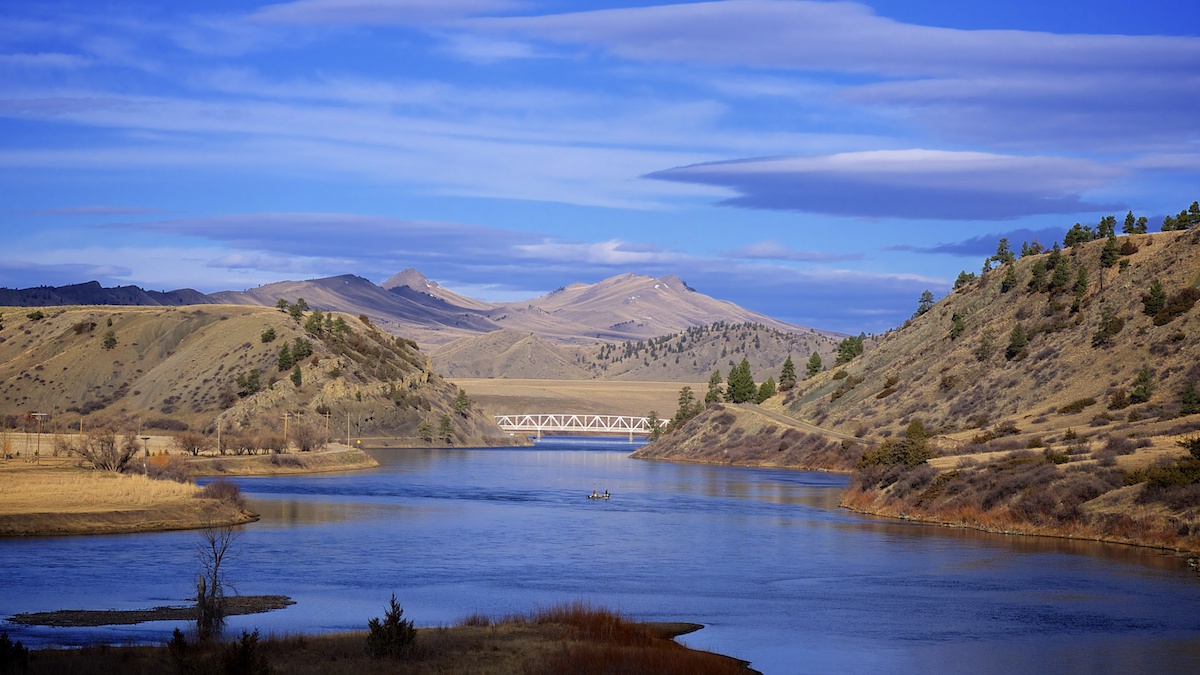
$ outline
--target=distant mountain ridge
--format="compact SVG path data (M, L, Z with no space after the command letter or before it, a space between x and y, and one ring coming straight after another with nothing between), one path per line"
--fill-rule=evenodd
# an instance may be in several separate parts
M403 270L379 285L361 277L349 274L310 280L277 282L241 291L223 291L207 295L190 289L159 293L130 286L106 289L96 282L60 287L43 287L18 290L0 289L0 306L89 305L151 305L220 304L273 306L280 300L294 302L301 298L312 308L366 316L385 329L432 347L505 329L558 344L585 344L644 340L714 323L755 324L779 331L814 333L831 336L836 334L788 324L694 290L676 275L656 277L627 273L590 284L576 283L527 301L490 303L449 291L414 269Z
M126 286L106 288L96 281L57 287L43 286L21 289L0 288L0 306L50 306L85 305L177 306L199 304L210 304L214 302L209 296L192 289L182 289L166 292L148 291L136 286Z

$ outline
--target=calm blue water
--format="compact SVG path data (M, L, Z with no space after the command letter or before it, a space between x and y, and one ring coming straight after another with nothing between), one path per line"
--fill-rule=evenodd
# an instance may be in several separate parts
M1048 539L1005 537L860 517L835 507L846 478L825 474L630 461L627 442L549 440L532 449L382 450L377 470L331 475L238 480L263 520L244 528L227 568L239 594L286 594L298 602L286 610L232 619L229 627L279 633L354 630L382 613L392 591L418 625L448 624L474 612L499 615L581 598L639 619L696 621L708 626L683 642L745 659L764 673L874 672L879 673L1182 673L1200 670L1200 582L1183 561L1151 551ZM195 532L0 541L0 615L67 608L127 609L186 603L195 579ZM0 629L32 645L165 640L177 624L166 622L97 629L26 628L0 620ZM585 499L592 489L612 491L610 502Z

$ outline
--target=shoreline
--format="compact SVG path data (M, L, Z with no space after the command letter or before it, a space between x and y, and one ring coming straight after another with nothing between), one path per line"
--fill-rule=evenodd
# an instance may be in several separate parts
M257 521L260 516L236 504L198 497L202 489L193 484L151 479L139 474L124 474L80 468L75 458L44 457L36 464L16 459L0 463L0 538L129 534L203 529L211 526L243 525ZM207 478L322 473L368 469L379 464L362 450L340 446L332 450L302 454L256 455L187 458L194 477Z

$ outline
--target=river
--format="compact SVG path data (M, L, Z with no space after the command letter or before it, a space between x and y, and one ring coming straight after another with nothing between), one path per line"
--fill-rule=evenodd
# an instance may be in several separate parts
M226 567L239 595L284 594L298 602L285 610L230 619L230 628L280 633L364 630L368 617L381 616L392 591L418 626L449 624L474 612L496 616L579 599L638 619L692 621L707 625L681 642L745 659L763 673L1012 673L1186 673L1200 668L1200 582L1184 560L1151 550L1043 538L1002 536L865 517L836 508L845 477L831 474L636 461L624 440L548 439L528 449L380 450L378 469L338 474L237 479L262 519L244 528ZM196 532L0 540L0 615L60 609L131 609L185 603L194 583ZM30 628L2 621L0 629L30 645L165 641L176 622L87 629ZM585 499L593 489L612 492L609 501Z

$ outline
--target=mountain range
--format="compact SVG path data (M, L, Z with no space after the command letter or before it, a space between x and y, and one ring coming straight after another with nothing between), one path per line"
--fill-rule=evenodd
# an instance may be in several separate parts
M718 323L752 323L787 332L815 330L792 325L697 292L676 276L653 277L628 273L590 284L575 283L539 297L521 302L486 302L455 293L413 269L407 269L378 284L352 274L298 281L281 281L241 291L228 291L206 294L190 289L162 292L146 291L134 286L106 288L95 282L59 287L40 287L17 290L0 288L0 306L127 305L170 306L208 304L275 306L279 300L294 302L302 297L310 308L364 315L385 329L429 346L443 344L459 338L505 329L538 336L558 344L588 344L600 341L643 340L693 327Z

